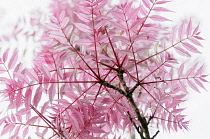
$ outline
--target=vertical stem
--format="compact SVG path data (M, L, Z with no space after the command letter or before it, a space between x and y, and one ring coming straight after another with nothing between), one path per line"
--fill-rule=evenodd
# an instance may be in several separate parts
M127 96L126 94L126 97L129 101L131 105L134 110L138 120L141 124L142 132L145 133L145 137L147 137L144 139L151 139L150 136L150 135L147 122L145 118L142 117L138 108L135 102L134 101L133 96L132 98L132 94L128 94Z
M93 14L94 16L94 10L92 6L91 9L91 15L92 21L93 33L94 41L95 53L96 63L98 74L99 78L100 77L99 66L98 55L96 41L96 33L94 19Z

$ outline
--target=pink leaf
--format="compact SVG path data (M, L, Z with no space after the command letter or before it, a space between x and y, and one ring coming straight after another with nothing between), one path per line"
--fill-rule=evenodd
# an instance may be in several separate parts
M41 109L41 113L44 114L45 113L49 106L49 101L45 102Z
M49 51L48 51L44 53L44 59L47 64L50 65L54 63L53 56L53 54Z
M111 22L113 26L117 29L122 30L126 30L127 27L126 26L119 23Z
M44 65L42 65L41 69L45 79L50 80L51 78L51 77L50 73Z
M97 30L106 26L107 25L107 21L105 20L103 20L99 22L95 25L95 29Z
M22 98L22 90L18 90L17 92L16 101L16 109L17 109L21 106Z
M172 28L170 35L170 40L172 44L174 43L176 36L177 29L176 26Z
M20 131L21 126L16 126L16 128L14 134L14 135L18 135L18 134ZM13 139L12 137L11 139Z
M59 16L59 21L62 22L65 16L65 11L62 11L60 15Z
M81 124L79 125L84 126L84 121L83 117L80 112L74 109L72 109L72 115L77 118L77 121Z
M1 135L5 135L7 133L12 131L15 125L13 124L6 124L3 128L2 132L1 130Z
M202 37L198 36L192 36L195 38L200 40L204 40Z
M15 50L13 53L13 54L8 64L9 69L12 69L15 65L17 61L18 57L18 50Z
M32 94L32 89L30 88L28 88L25 94L25 105L26 109L29 109L30 107Z
M183 46L188 50L194 53L202 53L200 52L192 45L186 42L182 42Z
M204 82L209 82L207 80L201 77L199 79Z
M202 78L208 77L210 75L201 75Z
M195 29L194 28L193 34L196 34L198 32L199 28L199 23Z
M0 65L0 74L4 73L5 72L7 71L2 67Z
M33 117L26 122L26 125L34 124L35 121L36 123L36 121L39 117L40 116L35 116Z
M111 13L113 17L113 19L114 19L119 22L121 22L125 21L125 17L121 15L124 15L120 12L115 10L116 11L112 11Z
M60 30L61 28L56 24L52 23L48 23L46 24L47 28L49 28L51 30Z
M31 80L38 81L39 81L38 77L34 70L32 69L26 69L25 72L27 76L28 74L28 76Z
M82 13L89 15L91 14L91 9L86 6L81 6L83 5L80 6L79 4L79 7L78 7ZM90 7L90 4L89 5Z
M129 9L132 9L132 2L126 2L128 3L124 3L126 4L122 6L123 12L124 13L128 14L127 13L131 10ZM120 7L119 9L121 9Z
M182 77L183 76L184 64L183 64L179 67L178 72L179 77Z
M191 33L192 31L192 25L191 18L188 24L186 32L188 33L186 33L188 37Z
M3 57L3 62L6 62L8 57L9 48L4 52Z
M187 131L189 130L188 125L189 125L189 121L185 121L187 122L183 122L182 125Z
M175 109L171 112L174 113L179 113L183 111L185 109Z
M4 35L2 35L2 39L3 39L8 42L9 40L10 42L10 38L8 36Z
M48 130L48 128L47 128L45 129L44 129L42 133L42 137L44 137ZM67 135L66 137L68 137ZM70 138L70 137L69 136L69 138Z
M188 95L186 94L182 94L177 96L176 95L176 99L181 100Z
M14 114L12 112L11 116L12 122L16 122L16 120Z
M141 5L140 8L140 12L143 16L147 16L148 12L147 11L143 5Z
M14 75L13 76L20 79L18 80L22 82L22 83L26 83L29 84L29 80L28 79L24 74L18 73L14 73ZM24 71L24 70L23 69L23 71Z
M113 36L113 40L117 42L118 41L120 41L126 43L129 41L128 38L127 38L123 36Z
M77 120L74 116L70 116L72 117L69 117L69 121L70 121L73 127L76 131L79 131L80 130L78 121Z
M22 135L23 133L23 138L25 138L29 131L29 127L28 126L24 128L26 129L24 129Z
M23 115L27 113L27 109L25 108L22 109L16 112L16 115Z
M154 7L152 10L159 12L174 12L166 8L162 7Z
M179 47L174 47L176 52L181 55L183 56L190 57L192 56L185 50Z
M192 38L192 37L188 39L194 44L199 46L203 46L202 45L199 41L194 38Z
M14 72L18 72L22 70L22 63L20 62L19 64L15 66L14 71ZM25 74L25 69L24 72Z
M149 17L151 19L155 21L172 21L164 17L157 15L153 15Z
M139 8L137 8L133 10L128 16L127 20L129 20L133 18L134 16L134 19L137 15L138 17Z
M55 23L59 23L58 19L54 16L50 16L50 18L51 22Z
M105 131L98 127L88 127L87 130L93 133L105 133Z
M169 114L167 126L168 130L169 130L169 132L172 127L172 114Z
M58 37L65 38L65 36L61 30L57 30L59 31L50 31L48 32L49 36L56 39Z
M150 2L147 0L142 0L143 4L149 9L150 9Z
M64 29L67 25L69 22L69 17L65 17L61 23L60 24L62 29Z
M174 129L177 133L178 130L176 121L175 123L174 121L173 126Z
M90 20L88 16L88 15L81 13L79 13L75 12L75 13L78 17L78 18L84 22L88 23L89 21L90 23Z
M51 84L51 85L48 91L49 97L50 102L52 102L54 98L56 91L55 85L57 84Z
M196 78L194 78L195 83L201 87L202 88L206 90L207 92L207 90L201 82Z
M43 94L42 89L42 88L40 85L36 90L33 100L33 103L35 107L37 107L39 102L40 102L42 94Z
M69 39L72 35L74 27L72 26L68 26L65 30L66 37Z
M171 67L175 67L171 65L172 64L164 63L164 66Z
M197 92L200 92L196 85L190 80L187 80L188 85L194 90Z
M84 32L87 33L91 33L92 31L92 29L88 26L84 24L80 23L74 23L74 24L79 30Z
M66 44L67 43L67 39L65 37L61 36L60 36L57 34L50 34L49 36L57 41L62 44Z
M178 30L178 36L180 40L182 40L184 33L184 23L182 23L182 26L181 24Z
M99 4L103 1L105 0L96 0L96 2L95 0L91 6L94 6Z
M135 28L142 24L145 20L145 18L141 18L132 23L131 27L130 25L130 30L134 29L136 32Z
M88 39L79 39L81 40L77 40L73 43L79 45L83 45L87 46L93 43L92 42L92 41Z
M99 3L96 7L95 5L94 11L102 10L102 8L106 5L108 1L106 0L102 0L104 1L100 2L100 5Z
M195 76L197 76L201 75L203 71L204 65L202 65L197 71L195 74Z
M194 76L194 72L197 66L198 62L196 63L189 69L188 70L186 74L186 77L193 76Z
M172 1L157 1L156 4L164 4L167 3Z

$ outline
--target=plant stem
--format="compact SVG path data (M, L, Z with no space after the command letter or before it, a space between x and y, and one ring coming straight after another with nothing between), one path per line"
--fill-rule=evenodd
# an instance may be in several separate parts
M127 96L126 94L126 97L130 103L135 112L136 115L138 120L141 124L141 127L142 131L145 135L145 137L143 137L141 136L142 139L151 139L150 136L150 135L147 122L145 118L142 117L138 108L135 102L134 101L133 96L132 98L132 94L128 94Z
M127 112L130 120L139 134L141 138L142 139L154 139L157 135L159 132L158 130L155 135L152 137L150 137L150 133L148 128L149 122L151 119L147 122L147 120L141 115L139 110L133 98L133 93L138 86L142 84L138 82L133 88L129 89L129 87L127 86L125 81L123 77L124 71L121 69L119 69L117 75L124 89L124 90L107 82L108 81L102 80L101 79L100 84L105 86L109 88L111 88L117 91L125 97L127 98L127 99L130 103L134 111L137 118L141 125L139 126L137 126L135 122L134 122L132 117L131 116L129 111Z

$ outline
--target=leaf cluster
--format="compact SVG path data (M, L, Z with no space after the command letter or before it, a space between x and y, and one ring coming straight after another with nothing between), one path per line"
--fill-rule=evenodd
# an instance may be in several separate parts
M26 68L18 59L18 51L8 49L2 53L0 61L0 72L8 75L8 77L0 77L5 88L1 93L5 101L9 101L9 105L6 111L7 115L0 120L4 125L1 135L11 132L11 138L17 138L21 133L23 138L28 137L31 129L36 129L35 135L44 138L51 133L49 138L64 138L68 139L76 138L81 139L104 138L120 138L124 135L116 135L116 131L130 132L132 134L136 130L142 139L154 139L160 131L151 136L150 126L166 130L188 129L189 122L182 113L185 108L179 106L185 101L190 88L196 92L200 92L200 88L205 89L203 84L205 81L204 66L197 63L190 66L188 62L180 63L176 55L190 58L192 53L196 53L200 54L199 48L203 39L200 35L199 29L199 25L194 28L191 19L183 21L181 25L178 25L170 29L160 23L171 20L158 14L161 12L173 12L162 6L171 1L163 0L142 0L139 6L135 8L134 1L126 1L112 7L109 0L72 0L70 3L66 0L54 0L51 5L52 11L50 22L46 24L43 35L40 41L45 42L42 46L42 51L36 54L32 68Z

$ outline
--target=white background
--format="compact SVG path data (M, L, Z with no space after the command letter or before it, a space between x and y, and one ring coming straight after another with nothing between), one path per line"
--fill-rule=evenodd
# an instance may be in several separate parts
M188 100L185 104L187 108L186 113L190 117L187 117L191 120L190 127L190 131L180 131L176 133L171 132L170 134L161 132L156 139L206 139L210 138L210 89L209 84L207 84L206 87L209 91L209 92L202 91L199 95L199 93L191 92ZM174 0L171 4L167 4L167 8L176 12L177 13L168 14L168 18L174 21L173 23L169 23L169 25L172 24L180 23L181 20L187 18L187 19L191 18L194 23L200 23L201 36L206 39L203 43L204 48L202 53L204 54L201 58L205 63L206 61L207 67L206 72L209 73L210 61L210 0ZM28 16L31 9L34 9L34 7L40 7L44 9L46 5L48 0L0 0L0 33L4 32L4 28L10 23L16 21L19 16L24 14L24 15Z

